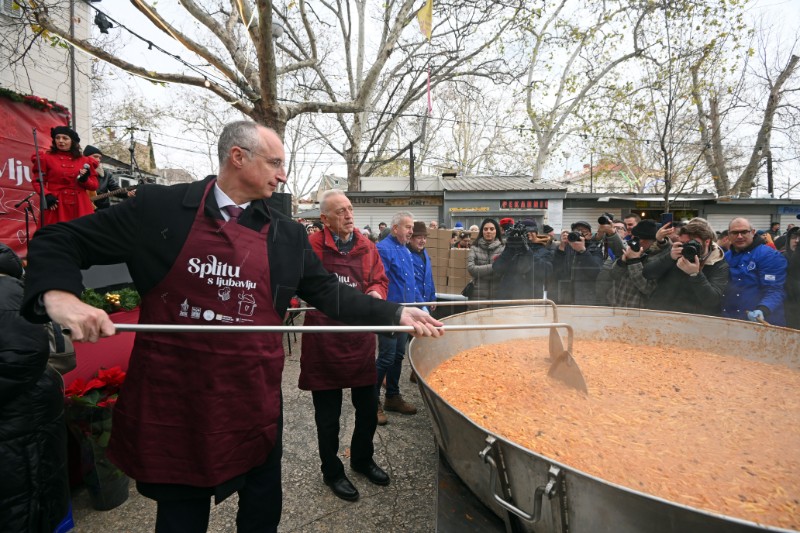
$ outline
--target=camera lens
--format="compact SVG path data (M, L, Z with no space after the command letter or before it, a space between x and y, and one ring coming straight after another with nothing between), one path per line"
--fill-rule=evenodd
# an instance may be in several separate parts
M605 213L598 218L598 223L602 225L607 225L612 223L613 219L612 215L608 213Z
M684 243L681 251L682 255L686 260L690 262L694 262L696 257L702 253L702 246L697 240L691 240L685 243Z
M637 252L641 251L641 243L638 237L632 237L628 242L628 244L632 251Z
M569 233L567 237L569 242L576 242L580 241L582 236L580 233L574 231Z

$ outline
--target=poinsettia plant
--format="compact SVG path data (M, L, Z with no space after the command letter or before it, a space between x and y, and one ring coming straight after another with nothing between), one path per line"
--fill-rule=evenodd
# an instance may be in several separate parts
M108 369L99 369L95 375L87 381L79 378L72 382L65 391L68 419L73 427L85 436L89 437L102 447L107 446L111 430L111 411L116 402L126 374L118 365Z

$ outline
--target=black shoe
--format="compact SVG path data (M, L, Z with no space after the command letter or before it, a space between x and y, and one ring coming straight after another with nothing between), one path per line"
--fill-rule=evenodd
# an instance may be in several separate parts
M342 476L332 480L323 477L325 484L329 486L335 495L342 499L349 501L355 501L359 499L359 493L356 488L344 474Z
M390 476L373 461L375 460L370 460L367 464L362 466L351 464L351 469L366 476L370 482L378 485L385 486L390 484Z

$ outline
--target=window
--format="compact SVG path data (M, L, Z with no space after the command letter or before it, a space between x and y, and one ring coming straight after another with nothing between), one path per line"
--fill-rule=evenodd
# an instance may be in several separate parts
M15 0L0 0L0 13L8 16L17 18L21 18L22 13L18 6L15 5Z

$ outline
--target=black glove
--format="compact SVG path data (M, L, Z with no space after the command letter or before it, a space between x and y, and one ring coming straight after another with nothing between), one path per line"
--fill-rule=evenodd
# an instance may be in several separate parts
M76 180L80 183L84 183L88 180L89 176L89 171L88 169L85 169L81 170Z
M45 196L46 208L52 208L57 207L58 203L58 201L57 197L52 194L46 194Z

